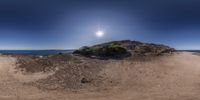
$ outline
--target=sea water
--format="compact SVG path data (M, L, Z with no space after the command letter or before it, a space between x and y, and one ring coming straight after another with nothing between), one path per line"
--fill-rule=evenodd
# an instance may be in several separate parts
M68 53L68 54L73 52L75 50L0 50L0 54L5 55L34 55L38 56L42 55L40 56L53 55L63 53L64 54Z
M200 54L200 50L179 50L177 51L184 52L199 52Z

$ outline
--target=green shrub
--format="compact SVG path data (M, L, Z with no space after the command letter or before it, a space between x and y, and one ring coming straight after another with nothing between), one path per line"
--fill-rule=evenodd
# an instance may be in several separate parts
M97 51L97 55L101 56L112 57L119 56L127 53L126 49L118 45L114 45L113 44L104 46L103 47L98 49Z
M81 49L77 50L73 53L78 54L85 56L90 56L105 57L117 57L124 56L128 54L128 51L124 48L119 45L120 44L116 44L112 43L114 44L109 44L97 47L82 47Z
M80 54L85 56L89 56L93 54L93 50L89 47L85 46L80 49L75 51L74 50L74 54Z

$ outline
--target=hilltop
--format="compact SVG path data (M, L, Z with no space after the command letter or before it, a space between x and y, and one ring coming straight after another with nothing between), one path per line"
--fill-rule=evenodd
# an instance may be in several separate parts
M83 47L78 50L74 51L73 55L74 54L77 54L88 57L99 58L122 58L127 57L133 55L131 56L138 55L161 55L165 53L171 53L175 51L175 49L168 46L158 44L148 43L144 43L137 41L125 40L121 40L123 41L114 41L106 43L95 45L90 47L86 46Z

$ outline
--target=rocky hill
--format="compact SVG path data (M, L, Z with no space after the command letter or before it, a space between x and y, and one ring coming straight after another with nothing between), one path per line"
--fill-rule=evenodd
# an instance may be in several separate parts
M161 55L165 53L171 53L175 51L175 49L168 46L158 44L148 43L144 43L136 41L127 40L124 40L120 41L114 41L106 43L95 45L90 47L86 46L83 47L78 50L74 51L74 54L77 54L82 55L87 57L104 58L120 58L127 57L133 55Z

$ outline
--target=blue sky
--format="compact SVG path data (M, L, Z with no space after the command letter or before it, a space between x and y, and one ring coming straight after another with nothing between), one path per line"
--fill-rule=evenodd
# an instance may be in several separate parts
M85 45L90 45L115 40L121 40L125 39L136 40L144 42L150 42L164 44L171 46L177 49L200 49L200 11L200 0L0 0L0 49L71 49L78 48ZM99 29L105 32L104 36L100 38L95 36L95 34Z

